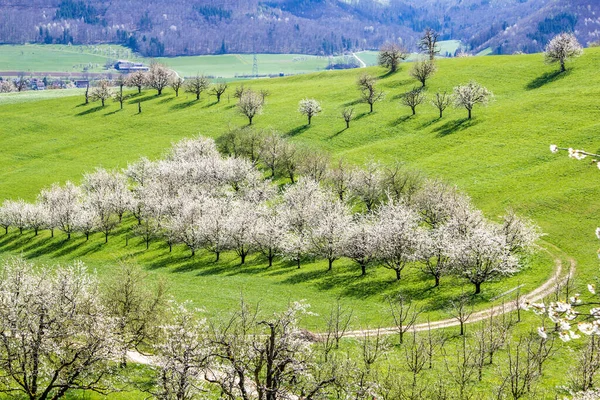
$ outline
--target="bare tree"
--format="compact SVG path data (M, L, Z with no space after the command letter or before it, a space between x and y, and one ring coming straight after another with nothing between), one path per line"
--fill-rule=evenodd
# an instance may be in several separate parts
M304 148L301 151L301 156L299 168L299 173L314 180L320 182L324 180L330 160L329 153L318 149Z
M462 399L467 399L470 389L474 383L474 379L477 372L477 366L475 362L476 354L475 350L468 342L466 336L461 336L460 344L455 350L454 357L451 357L445 349L443 349L445 365L449 380L454 384L452 385L458 392L457 398Z
M437 68L433 61L415 61L410 71L410 75L422 83L422 87L426 87L426 81L436 72Z
M454 88L454 103L456 107L463 107L467 109L468 113L468 119L471 119L472 110L475 105L480 104L486 106L493 97L493 94L486 88L480 85L476 81L472 81L467 84L458 86Z
M263 104L262 97L257 93L249 89L247 89L241 94L237 105L238 111L243 115L247 117L250 125L252 125L253 118L257 115L262 113Z
M373 111L373 104L384 99L385 95L383 91L377 90L375 86L376 80L373 76L366 74L362 74L358 79L357 84L358 88L361 92L363 101L369 104L371 114Z
M595 386L595 380L597 373L600 369L600 338L594 335L590 335L582 349L580 350L576 360L575 369L570 375L570 384L573 390L578 391L585 391L589 390Z
M196 96L196 100L199 100L202 92L208 90L210 86L210 82L208 78L203 75L197 75L193 77L186 80L185 89L186 92L194 94Z
M412 111L412 115L416 115L416 107L421 104L423 104L426 100L425 94L422 89L414 88L402 96L401 103L406 106L410 107Z
M184 79L179 76L180 75L173 74L173 75L170 80L169 84L174 91L175 91L176 97L178 97L179 91L182 87L184 84Z
M323 343L326 348L325 355L327 355L332 348L338 349L340 340L345 336L349 328L353 318L353 310L342 305L338 297L335 304L331 308L330 312L326 319L327 325L327 332L323 341Z
M107 80L101 80L97 86L93 88L91 92L91 97L90 95L92 101L101 101L102 107L106 106L105 105L105 101L113 96L113 93L109 83Z
M346 107L341 111L341 115L344 120L346 124L346 129L349 129L350 125L350 121L351 121L354 114L354 108L350 107Z
M110 383L107 378L110 373L110 365L120 346L113 321L100 301L97 278L87 273L83 264L79 263L70 266L38 269L22 259L14 258L5 261L0 273L0 302L6 306L0 308L0 323L3 327L0 333L0 369L2 373L2 393L18 394L32 400L60 399L75 390L89 390L106 394L110 389Z
M30 80L26 77L25 77L24 73L19 73L17 77L13 81L14 86L18 93L19 92L27 90L28 84L29 86Z
M554 63L558 62L560 65L560 72L566 72L565 62L572 58L579 57L583 52L582 47L577 40L574 34L570 33L562 33L551 39L544 51L545 59L547 63Z
M436 55L440 52L438 44L439 33L434 30L430 28L427 28L422 36L419 41L419 47L424 53L428 55L430 61L434 60Z
M401 46L395 43L390 43L388 42L381 47L379 51L378 58L378 63L379 65L389 69L391 73L395 72L398 68L400 63L408 57L408 52Z
M172 73L166 66L159 63L152 63L148 72L146 76L147 80L146 82L148 86L156 90L157 90L157 95L161 95L164 88L166 88L169 84L171 79Z
M317 100L313 99L304 99L299 102L298 111L300 113L307 116L308 120L308 125L310 125L312 117L316 116L321 112L321 108L320 104Z
M460 335L462 336L466 333L464 328L466 323L470 318L473 313L473 308L470 304L469 296L463 293L456 299L450 301L450 312L451 316L459 322L460 328Z
M228 87L227 83L223 82L222 82L215 84L211 89L210 93L215 96L217 97L217 101L219 104L222 95L224 94Z
M416 321L422 310L417 308L415 304L400 293L396 296L392 296L388 297L388 301L392 318L393 319L394 327L397 331L399 336L399 343L404 344L404 335L412 329Z
M142 71L135 71L127 76L127 86L131 87L135 87L138 89L138 93L141 93L142 87L146 85L148 80L147 74Z
M431 104L439 110L440 116L442 119L444 110L454 103L454 100L451 94L447 94L447 92L438 92L432 97Z
M327 172L327 181L341 201L344 202L346 199L346 193L350 190L351 186L351 182L353 174L346 163L343 158L339 158L337 164L331 168Z

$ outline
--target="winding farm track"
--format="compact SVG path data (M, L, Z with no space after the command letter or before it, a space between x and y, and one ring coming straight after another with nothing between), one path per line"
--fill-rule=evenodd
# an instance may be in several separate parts
M568 271L564 273L562 260L547 249L543 249L553 256L555 264L554 272L551 277L540 286L532 291L521 296L522 303L529 302L537 302L552 294L558 285L564 283L575 275L576 261L572 258L567 258L569 265ZM517 305L515 300L495 306L473 313L464 324L471 324L488 318L492 315L497 316L517 310ZM414 325L409 332L418 332L446 328L460 325L459 321L453 318ZM389 335L398 333L398 329L394 327L389 327L385 328L356 330L346 332L343 337L362 337L366 335ZM128 351L127 355L131 362L148 365L157 365L152 356L143 355L135 351ZM313 334L318 337L323 336L322 332Z

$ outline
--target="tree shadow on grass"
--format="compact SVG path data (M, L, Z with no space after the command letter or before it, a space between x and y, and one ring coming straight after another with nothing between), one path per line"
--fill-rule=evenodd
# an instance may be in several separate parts
M209 103L203 106L202 108L209 108L214 106L219 103L215 100L215 101Z
M136 97L126 102L129 104L136 104L140 102L144 102L152 100L157 98L159 96L153 95L148 95L141 97Z
M120 109L115 110L111 112L105 113L104 116L108 116L113 115L117 113L122 112L123 110L119 108Z
M437 133L437 137L442 137L464 130L469 128L480 123L480 121L466 118L450 121L434 129L433 132Z
M348 129L350 129L345 127L344 128L333 134L328 137L328 139L332 139L338 136Z
M307 130L309 129L310 125L304 125L297 127L287 132L284 136L287 137L292 137L301 134Z
M376 111L371 112L373 113L369 112L363 112L356 115L353 119L354 121L359 120L368 116L376 114Z
M74 115L77 116L83 116L94 113L101 110L105 108L105 106L98 106L94 107L76 114Z
M569 75L570 69L564 72L558 71L547 72L540 76L527 83L525 87L528 90L532 90L537 89L545 85L561 79Z
M199 102L200 101L193 99L195 100L192 100L180 103L175 104L170 107L171 110L180 110L185 109Z
M436 123L441 121L441 118L435 118L430 120L426 122L425 122L418 127L421 129L427 128L430 126L435 124Z
M357 100L350 101L343 104L343 106L348 107L357 105L363 103L363 100L361 99L355 99Z
M177 97L171 96L169 97L167 97L159 101L158 104L165 104L173 101Z
M409 120L414 116L412 115L408 115L397 118L396 120L395 120L389 123L389 126L396 126Z

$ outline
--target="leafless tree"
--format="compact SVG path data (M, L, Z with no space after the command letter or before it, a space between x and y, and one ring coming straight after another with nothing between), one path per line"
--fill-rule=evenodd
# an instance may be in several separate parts
M422 83L422 87L426 87L426 81L436 72L437 68L433 61L415 61L410 71L410 75Z
M202 92L208 90L211 84L209 79L203 75L195 75L197 76L187 79L185 85L185 91L193 94L196 96L196 100L199 100Z
M388 301L392 318L393 319L394 327L397 331L399 336L399 343L404 344L404 335L412 329L419 315L421 314L422 310L418 308L412 301L401 294L396 295L398 296L388 297Z
M92 101L101 101L102 107L106 106L105 105L105 101L113 96L112 88L107 80L103 80L98 83L98 85L93 88L91 92L91 97L90 95Z
M118 338L115 334L114 323L101 303L96 277L89 274L80 262L70 266L38 269L22 259L15 258L6 260L0 273L0 302L6 306L0 308L0 322L3 328L0 333L0 369L2 373L2 393L18 394L32 400L60 399L75 390L88 390L106 394L111 388L108 378L111 363L120 347Z
M424 33L419 42L419 47L424 53L428 55L430 61L434 60L436 55L440 52L438 44L439 33L434 30L430 28L427 28Z
M443 348L445 366L448 373L447 377L452 382L453 386L458 392L457 398L462 399L467 399L470 389L474 383L474 379L477 373L477 366L475 362L476 354L476 350L468 343L466 336L461 336L460 343L456 348L453 357Z
M460 335L464 337L465 331L464 327L466 323L470 318L473 313L473 308L470 304L469 296L463 293L456 299L450 301L450 312L451 316L459 322L460 328Z
M401 46L395 43L390 43L388 42L381 47L379 51L378 58L378 63L379 65L389 69L391 73L396 72L398 68L400 63L408 57L408 52Z
M422 184L422 179L421 174L417 171L408 169L404 163L396 160L392 163L387 165L383 168L381 184L382 190L387 198L394 201L404 201L411 204L414 195L418 192Z
M350 121L351 121L354 114L354 108L352 107L346 107L341 111L341 115L344 120L346 124L346 129L349 129L350 125Z
M327 327L327 331L323 340L324 352L326 358L331 350L339 348L339 341L343 338L350 327L353 317L353 310L342 305L338 297L335 304L331 307L330 312L326 319Z
M13 81L13 83L17 92L19 92L27 90L28 84L29 86L30 80L26 77L25 77L24 73L19 73L17 77Z
M175 91L176 97L178 97L179 91L182 87L184 84L184 79L177 75L173 74L173 75L170 80L169 84L174 91Z
M241 86L236 86L235 90L234 91L234 97L240 99L244 93L247 89L245 88L244 84L239 85Z
M369 104L371 114L373 111L373 106L375 102L381 101L384 99L385 95L383 91L379 90L375 87L376 80L373 76L366 74L362 74L358 79L357 84L358 88L361 92L362 98L363 101Z
M329 153L321 150L309 148L306 148L301 150L302 156L300 160L299 170L300 174L307 176L316 181L321 182L325 177L330 160Z
M554 63L558 62L560 65L560 72L566 72L565 62L571 58L578 57L583 53L582 47L577 40L574 34L570 33L562 33L551 39L544 51L545 59L547 63Z
M407 92L402 96L401 103L406 106L410 107L412 111L412 115L416 115L416 107L421 104L423 104L426 100L425 94L423 90L417 88L413 88L413 89Z
M169 84L171 79L172 73L166 66L159 63L152 63L148 72L146 76L147 78L146 84L153 89L157 90L157 95L161 95L164 88L166 88Z
M142 71L135 71L127 76L127 86L131 87L135 87L138 89L138 93L141 93L142 87L144 87L147 83L148 79L147 74Z
M220 103L221 97L224 94L228 87L227 83L223 82L219 82L221 83L216 83L211 89L210 94L211 94L217 97L217 102Z
M353 176L352 172L343 158L339 158L336 164L331 168L327 172L327 182L332 188L335 193L343 203L346 199L346 194L350 189L352 176Z
M250 125L252 125L253 118L257 115L262 113L263 104L262 97L257 93L249 89L247 89L241 94L237 105L238 111L243 115L247 117Z
M127 362L127 351L134 349L140 352L140 346L150 345L151 341L156 338L159 321L164 311L165 301L165 284L159 281L154 289L148 283L148 276L142 271L140 267L130 262L122 262L104 285L103 296L107 308L116 320L116 332L120 338L120 364L124 367Z
M431 104L438 109L440 114L440 118L442 118L444 110L454 103L454 100L451 94L447 94L446 92L438 92L431 98Z
M595 380L597 373L600 369L600 338L595 335L590 335L582 349L580 350L576 360L575 368L570 375L570 386L575 391L585 391L595 387Z

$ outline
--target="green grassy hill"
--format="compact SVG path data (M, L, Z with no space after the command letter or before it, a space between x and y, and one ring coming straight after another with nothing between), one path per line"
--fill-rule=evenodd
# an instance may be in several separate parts
M441 120L436 109L427 103L417 108L417 116L410 116L410 109L399 104L401 94L417 85L408 75L409 64L392 76L377 68L252 81L245 85L270 91L264 113L255 118L255 128L275 128L291 140L320 148L359 164L372 158L386 162L400 160L432 177L441 177L468 193L491 219L501 214L507 206L535 220L547 235L544 239L578 260L578 278L582 284L597 274L595 228L600 220L598 169L585 161L579 162L549 152L549 143L597 151L598 107L594 101L600 94L600 49L587 49L584 56L570 64L568 73L555 75L556 67L544 65L542 55L530 55L440 60L438 72L426 85L429 95L438 90L451 91L455 85L474 79L494 92L495 100L488 108L475 108L473 120L466 120L465 109L448 109ZM232 85L219 105L205 95L198 103L187 93L176 98L170 90L158 98L150 89L129 99L122 112L116 103L83 105L83 96L18 103L18 96L10 96L12 104L3 105L5 97L0 95L0 119L3 123L0 138L0 197L33 200L41 188L55 181L80 180L83 173L98 167L122 167L141 156L160 157L173 141L196 134L217 137L231 127L244 126L248 121L236 112ZM3 253L20 253L43 262L81 258L105 275L118 258L134 257L156 277L166 276L177 299L192 298L212 314L233 305L242 293L251 301L261 300L265 308L278 308L282 301L305 298L321 316L338 295L356 310L359 326L388 324L383 294L404 291L420 300L437 317L446 316L444 308L448 299L460 292L459 282L446 279L439 291L427 291L430 285L416 269L406 275L406 282L395 283L389 271L378 268L361 280L356 269L348 260L339 260L333 274L326 274L324 262L308 263L299 271L283 261L269 271L260 257L252 260L248 266L239 267L232 253L216 265L207 254L190 260L183 248L169 254L166 246L156 241L148 252L137 238L125 245L125 232L119 232L105 247L99 236L87 243L80 236L66 244L60 234L52 240L47 232L34 239L33 234L0 236L0 248ZM554 263L543 253L520 275L485 286L478 306L482 308L489 299L524 282L529 291L549 277ZM368 105L360 103L355 78L365 71L381 78L378 84L386 93L385 101L376 104L374 113L368 114ZM298 100L308 97L319 99L324 110L308 128L297 110ZM354 106L357 117L347 130L339 112L346 106ZM322 320L317 316L306 322L310 326L322 326ZM143 114L137 114L137 101L142 101Z

